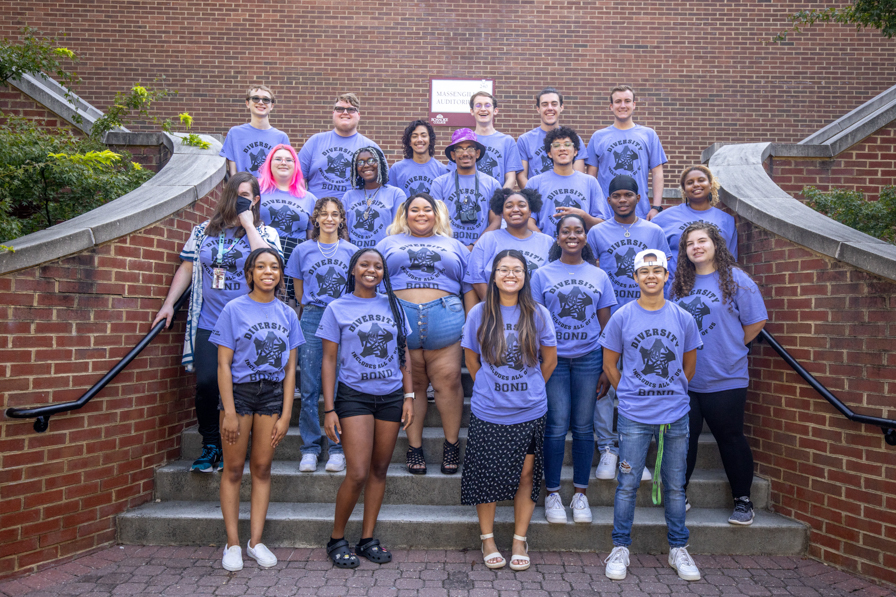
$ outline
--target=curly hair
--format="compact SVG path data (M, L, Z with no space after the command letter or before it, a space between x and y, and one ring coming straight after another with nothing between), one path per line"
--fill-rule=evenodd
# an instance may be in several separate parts
M284 278L285 278L283 257L276 250L269 246L267 247L259 248L252 251L246 259L244 263L244 276L248 287L250 291L254 291L254 280L252 274L258 259L262 254L271 254L275 256L278 264L280 276L274 293L278 296L284 295L285 285Z
M363 189L365 185L365 181L358 172L358 159L360 154L364 152L370 153L378 162L377 178L376 182L383 186L387 186L388 176L388 165L385 157L382 151L373 145L360 148L353 153L351 164L351 181L353 189Z
M428 121L422 119L418 119L410 123L405 129L402 138L403 154L405 159L411 159L413 156L413 150L410 144L412 135L418 126L424 126L428 132L429 138L429 143L428 152L430 156L434 156L436 141L436 134L434 129Z
M314 206L311 216L311 220L313 224L310 240L317 240L320 236L320 227L317 221L328 202L336 205L338 209L341 221L337 233L339 239L350 241L346 221L346 212L341 200L335 197L322 197L317 200Z
M531 213L539 213L543 205L541 194L535 188L525 188L519 191L501 187L495 190L489 202L490 210L498 216L502 216L505 202L513 195L518 195L523 197L527 202Z
M725 243L717 226L711 223L698 221L691 224L685 229L680 238L678 249L678 260L673 284L669 296L674 300L680 299L690 295L695 283L696 267L687 256L687 239L692 232L704 230L714 246L715 254L713 262L719 277L719 286L722 293L722 304L727 304L729 311L733 309L735 296L739 287L734 278L732 270L736 268L741 269Z
M559 260L562 255L562 249L559 245L559 234L564 221L570 218L577 219L581 224L584 230L587 230L587 225L583 217L577 214L566 214L558 222L556 228L556 234L555 241L549 250L548 261L551 262ZM586 262L596 266L597 264L593 251L587 240L582 248L581 257Z
M717 179L715 179L710 169L703 165L698 164L686 167L682 172L679 180L682 193L686 205L690 202L684 192L686 176L693 171L699 171L706 175L710 183L711 196L710 205L715 207L719 202L719 191L720 185Z
M453 232L451 226L449 213L447 208L441 200L435 200L427 193L421 192L413 195L406 200L398 211L392 223L387 229L387 235L404 234L410 235L411 231L408 222L408 214L411 204L414 199L420 198L428 202L432 207L435 214L435 220L432 232L433 235L444 236L449 238L453 238Z
M548 132L545 137L543 145L546 156L550 158L551 144L558 139L568 138L574 145L575 152L578 153L581 146L581 141L575 130L569 127L561 126Z

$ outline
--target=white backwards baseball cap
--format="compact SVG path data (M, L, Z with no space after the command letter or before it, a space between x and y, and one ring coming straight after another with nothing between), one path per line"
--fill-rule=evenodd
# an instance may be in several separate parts
M649 249L641 251L635 256L634 263L634 271L636 272L643 267L659 265L668 271L668 265L666 257L662 251Z

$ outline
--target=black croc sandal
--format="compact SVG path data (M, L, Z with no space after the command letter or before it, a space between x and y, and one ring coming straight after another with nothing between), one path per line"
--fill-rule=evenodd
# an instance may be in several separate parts
M387 563L392 561L392 554L388 551L380 546L380 541L377 539L373 539L363 545L360 544L356 545L355 550L358 555L366 558L373 563L382 564Z
M459 454L460 450L459 439L456 443L452 444L445 440L443 446L443 461L441 467L441 471L443 474L450 475L457 473L459 466Z
M409 473L416 475L422 475L426 474L427 470L422 446L416 448L409 446L406 454L407 468Z
M327 547L327 554L337 568L342 568L353 569L360 566L360 560L356 555L352 553L349 547L349 544L344 538L331 546Z

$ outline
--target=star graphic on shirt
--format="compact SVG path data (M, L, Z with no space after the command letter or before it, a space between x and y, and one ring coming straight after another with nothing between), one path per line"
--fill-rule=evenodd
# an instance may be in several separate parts
M263 165L266 159L267 151L263 148L259 148L256 153L250 151L249 155L251 159L251 164L249 168L251 172L257 172L259 168Z
M253 341L257 355L254 365L259 366L269 364L276 368L282 367L282 356L286 348L286 342L271 331L269 331L264 339L254 338Z
M513 370L520 371L524 370L524 364L522 356L522 350L517 335L512 332L506 335L506 342L507 348L505 354L505 359L506 367Z
M359 338L362 344L362 349L361 356L363 357L372 355L377 358L382 359L387 356L387 345L394 337L392 333L380 327L378 323L373 323L367 332L359 331Z
M212 244L211 248L212 264L213 267L220 267L226 270L228 274L237 274L237 260L243 256L241 252L235 247L225 253L219 266L217 259L218 249L216 244Z
M410 263L409 269L416 270L429 274L435 273L435 263L442 260L441 255L437 252L433 251L428 248L424 247L418 250L407 249Z
M703 317L710 314L710 309L699 296L695 296L689 303L682 301L678 304L694 317L700 331L703 331Z
M425 182L421 182L415 187L411 187L408 191L408 196L411 197L420 193L428 192Z
M567 293L558 292L558 298L561 306L560 317L570 317L579 321L585 321L586 317L586 308L594 303L592 298L578 287L575 287Z
M333 155L327 155L327 167L324 171L342 178L348 178L347 170L350 169L351 165L350 161L346 158L344 154L338 152Z
M318 295L327 295L335 299L340 297L347 280L341 273L331 265L328 270L322 275L319 273L315 273L315 278L319 286Z
M661 340L657 338L649 349L642 347L638 348L644 363L644 367L641 372L643 375L653 374L668 379L669 371L669 364L675 360L675 354Z
M377 220L380 216L378 211L373 209L367 210L358 208L354 208L354 210L356 221L354 228L357 230L363 230L369 232L373 232L376 218ZM365 217L365 212L367 213L367 217Z
M629 172L635 172L635 166L634 161L640 159L636 152L632 151L629 147L624 147L624 149L620 152L613 150L613 154L616 161L614 168L614 170L625 170Z
M287 206L283 206L279 209L271 207L269 210L271 217L271 221L270 226L287 234L291 234L296 231L293 226L301 221L301 214L294 211Z
M477 164L477 169L481 172L490 176L494 176L494 171L498 166L498 162L493 158L492 158L487 151L485 155Z
M630 247L625 253L621 255L618 253L614 254L615 259L616 261L617 269L613 276L617 277L632 278L634 274L634 260L636 253L635 249Z

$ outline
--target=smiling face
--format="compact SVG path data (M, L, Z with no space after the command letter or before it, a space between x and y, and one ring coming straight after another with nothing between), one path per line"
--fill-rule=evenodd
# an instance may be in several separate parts
M560 101L559 95L555 93L549 93L541 96L536 109L541 119L542 125L549 127L555 126L558 122L560 114L563 112L564 108Z
M261 254L257 257L253 267L248 273L247 278L251 277L251 282L249 285L255 290L267 293L275 291L280 282L282 273L280 269L279 261L275 255L266 252Z
M407 218L408 226L414 236L431 236L435 223L436 215L431 204L426 200L420 197L412 199L408 207Z
M630 216L634 213L640 199L640 195L630 190L619 190L612 193L607 200L616 215L620 218L626 218Z
M472 141L463 141L453 147L451 153L459 171L463 173L469 173L476 167L476 162L480 155L480 151Z
M633 277L637 282L641 291L642 296L654 297L658 295L662 296L664 285L668 279L669 275L665 268L660 265L644 265L635 272Z
M250 93L250 99L246 99L246 105L252 115L258 117L267 117L273 109L273 101L271 101L271 94L265 90L257 89L253 89ZM263 103L264 98L265 99L269 100L269 103ZM259 98L258 101L251 99L252 98Z
M355 133L360 119L360 112L350 103L346 101L339 101L334 105L333 116L334 127L341 136L349 136Z
M365 183L376 182L379 165L374 155L367 151L365 151L360 153L358 157L357 172L361 176ZM374 160L374 163L369 163L370 160Z
M587 235L584 227L578 218L570 217L565 217L558 224L557 242L561 249L563 255L573 257L577 259L580 257L586 242Z
M552 159L555 166L563 166L568 165L573 162L576 152L574 142L570 139L565 137L554 140L551 144L549 155Z
M716 252L714 244L706 230L695 230L690 233L686 241L686 250L688 259L697 266L713 264Z
M291 153L285 149L279 149L273 156L271 162L271 170L276 182L287 183L291 182L295 174L296 169L296 165Z
M487 127L491 126L498 112L498 108L494 104L493 100L486 96L479 95L473 98L473 107L471 113L476 121L477 126Z
M495 282L498 289L502 292L508 294L514 294L519 292L524 284L526 271L525 266L518 258L508 256L501 259L496 266L495 273Z
M415 155L420 156L429 156L429 151L430 137L427 128L421 125L415 128L410 137L410 145Z
M618 91L612 94L612 99L610 108L617 123L626 123L631 119L636 106L635 103L633 93L629 91Z
M700 170L695 169L687 173L684 179L683 190L686 197L691 204L701 205L711 200L711 183L707 175Z
M322 234L332 234L337 232L342 222L342 217L338 206L334 201L329 201L322 206L316 221Z
M528 227L528 221L531 216L531 210L527 199L523 196L519 194L511 194L505 201L503 205L502 216L509 228L519 229Z
M384 272L382 260L378 254L371 251L362 254L359 258L352 272L355 278L356 285L369 291L375 292L377 285L379 285L383 278Z

